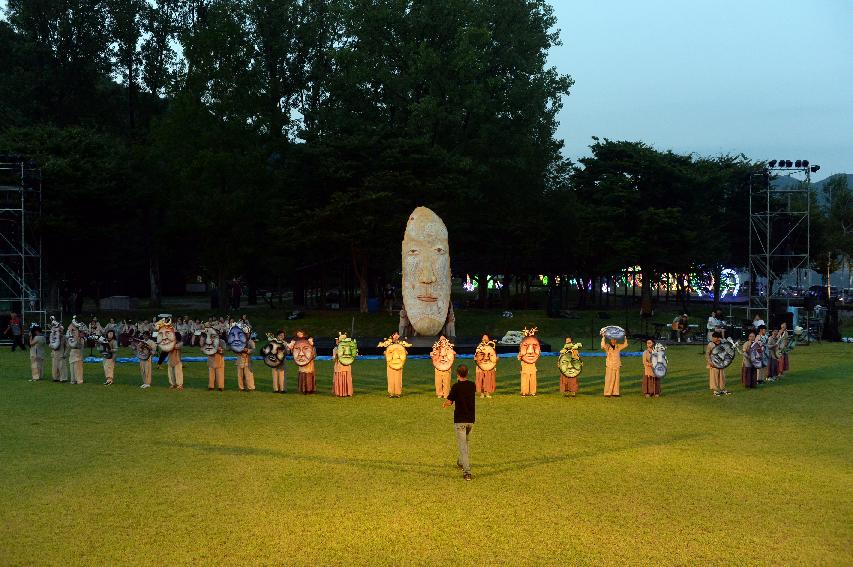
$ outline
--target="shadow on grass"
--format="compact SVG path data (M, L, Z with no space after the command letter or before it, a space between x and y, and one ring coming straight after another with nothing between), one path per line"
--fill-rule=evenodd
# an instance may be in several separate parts
M229 456L252 456L269 457L318 465L349 465L374 470L380 469L396 472L408 472L431 478L441 475L452 468L447 464L437 464L381 459L349 458L339 458L314 455L302 455L274 449L217 445L200 443L177 443L171 442L164 445ZM699 439L709 435L696 433L686 433L645 440L613 447L581 449L558 455L543 455L494 463L480 463L475 460L473 464L478 477L496 477L510 473L515 473L540 466L544 466L623 452L631 450L668 445ZM455 451L449 460L455 459Z

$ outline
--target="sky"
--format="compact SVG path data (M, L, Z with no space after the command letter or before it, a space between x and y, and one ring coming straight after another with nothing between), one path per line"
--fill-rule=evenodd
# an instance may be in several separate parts
M822 167L811 179L818 180L834 173L853 173L853 0L552 0L563 45L552 49L548 60L562 73L570 74L576 82L560 113L558 135L565 140L564 155L574 160L589 153L590 137L643 141L659 149L709 156L739 152L754 160L805 159Z

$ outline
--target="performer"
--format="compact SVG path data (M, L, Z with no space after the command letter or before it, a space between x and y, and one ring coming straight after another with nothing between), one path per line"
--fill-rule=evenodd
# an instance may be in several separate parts
M305 395L316 393L316 381L314 360L316 356L316 350L314 346L313 338L307 336L305 330L299 329L294 337L287 346L293 355L294 361L298 367L298 390Z
M564 396L575 397L579 388L578 379L583 363L580 359L578 350L582 347L582 343L574 343L572 337L565 338L565 346L561 350L558 359L558 367L560 371L560 391Z
M68 351L62 325L51 316L50 346L52 353L52 377L53 381L63 383L68 381L68 367L67 365Z
M643 393L645 398L655 397L659 397L661 392L660 378L655 375L652 362L652 356L654 352L655 342L649 338L646 342L646 349L643 353L642 360L644 371L642 386Z
M353 391L352 363L354 359L353 346L354 341L348 338L346 333L339 333L338 337L334 340L336 345L333 350L332 355L334 363L333 380L333 394L338 397L352 397Z
M753 365L750 358L750 351L755 340L755 332L750 332L747 339L741 347L742 357L742 365L741 380L744 387L748 389L754 388L757 386L756 379L756 370Z
M450 390L450 376L453 363L454 363L456 354L453 345L443 334L433 346L430 356L434 367L434 374L435 390L437 398L446 398Z
M768 352L768 339L765 325L761 325L757 327L758 333L755 340L763 345L763 351L764 353L762 362L758 365L756 365L757 381L758 384L763 384L767 380L768 374L767 364L769 355Z
M536 365L541 353L541 348L539 340L535 335L538 329L534 327L528 330L525 326L523 330L524 337L519 347L519 351L517 358L521 364L521 394L523 397L530 396L536 396L537 386L537 369Z
M731 393L726 389L725 378L725 369L714 367L711 363L711 353L715 346L719 345L722 341L722 337L720 332L714 331L711 336L711 340L706 347L705 352L706 366L709 370L709 380L710 388L716 396L726 395Z
M252 367L251 355L255 347L254 341L248 338L250 333L246 332L247 338L246 346L241 352L237 354L237 362L236 360L238 388L241 391L251 392L255 390L255 385Z
M399 333L394 332L391 336L377 345L385 348L386 370L389 398L397 398L401 397L402 391L403 368L406 362L407 352L406 348L413 346L404 340L401 340Z
M497 354L495 349L496 345L495 341L491 340L487 334L483 334L480 344L476 347L474 358L476 364L475 375L475 380L476 392L479 393L481 398L485 397L491 398L496 389L496 367L498 360Z
M280 365L271 369L273 382L273 391L276 393L283 393L287 392L286 383L286 367L283 361ZM287 345L285 329L279 329L276 335L276 341L281 345L280 348L285 349L284 353L286 357L286 343Z
M706 326L709 342L711 341L713 332L719 332L721 339L724 335L724 321L721 319L722 315L722 311L718 309L709 316Z
M183 390L183 372L181 354L183 344L179 334L175 333L175 338L174 347L168 351L162 351L158 360L157 368L160 369L163 361L167 359L167 370L168 378L171 390Z
M115 324L111 318L111 323L107 325L106 336L99 341L99 348L102 355L105 378L104 385L112 385L114 381L115 365L115 357L118 350L118 342L116 339Z
M767 374L767 380L771 382L777 381L778 371L778 361L781 355L780 353L779 336L778 330L773 330L767 340L768 359Z
M140 364L140 371L142 380L141 389L147 389L151 387L152 379L152 356L156 349L156 343L152 340L149 331L141 331L138 337L133 339L131 343Z
M685 313L673 319L671 327L672 329L672 338L677 340L679 343L686 339L689 328L689 316Z
M612 338L605 342L604 329L600 330L601 342L600 348L606 353L606 359L605 364L606 370L605 374L604 397L620 397L620 393L621 351L625 349L629 343L626 335L622 343L618 345L616 339Z
M784 321L780 327L780 335L781 351L782 355L780 361L780 376L789 370L789 351L794 347L788 332L787 325Z
M85 337L84 332L86 328L84 324L80 323L73 317L66 334L66 341L69 347L69 365L71 384L83 384L83 349L85 345Z
M34 323L30 328L29 344L31 367L31 382L40 381L43 377L44 371L43 367L44 355L45 337L42 335L40 326Z
M218 388L219 392L224 391L225 371L224 359L222 346L217 335L216 344L211 346L208 352L212 353L207 355L208 379L208 390L212 391ZM215 334L215 329L209 327L209 331Z

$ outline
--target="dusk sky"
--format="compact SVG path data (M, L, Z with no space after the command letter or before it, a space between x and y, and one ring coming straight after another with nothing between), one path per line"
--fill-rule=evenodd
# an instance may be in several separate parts
M838 172L853 173L853 0L814 0L807 2L752 0L677 1L655 0L553 0L563 45L553 50L550 61L562 72L570 74L577 82L564 102L559 133L566 143L564 154L573 159L587 154L591 136L644 141L659 149L710 155L741 152L753 159L807 159L822 166L813 181Z

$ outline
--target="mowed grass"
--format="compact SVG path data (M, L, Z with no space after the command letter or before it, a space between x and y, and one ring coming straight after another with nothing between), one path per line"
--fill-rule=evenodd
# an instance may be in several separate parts
M624 358L621 399L602 398L603 358L587 358L579 398L561 397L554 357L539 362L539 396L518 397L518 363L500 360L497 397L479 401L472 440L473 482L463 482L457 469L451 410L443 410L434 395L430 361L412 359L405 369L403 398L386 399L384 363L358 360L354 368L356 392L352 400L331 397L331 363L317 363L319 394L307 397L295 393L295 367L288 361L288 395L272 395L269 371L257 362L258 392L237 393L234 364L227 363L226 392L207 392L204 363L185 364L186 391L168 391L165 369L155 372L155 388L140 391L137 364L118 364L117 385L105 388L100 364L85 364L86 385L30 383L27 354L0 352L0 564L5 565L582 565L850 565L853 561L853 435L851 431L853 345L825 344L798 348L792 355L793 371L780 382L746 392L731 367L729 382L733 396L713 398L698 345L669 348L670 371L658 400L640 396L640 359Z

